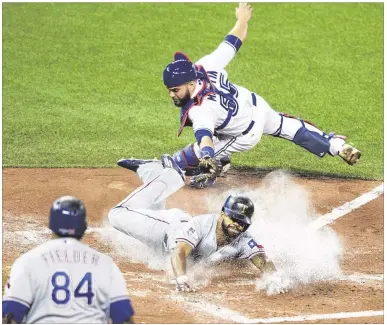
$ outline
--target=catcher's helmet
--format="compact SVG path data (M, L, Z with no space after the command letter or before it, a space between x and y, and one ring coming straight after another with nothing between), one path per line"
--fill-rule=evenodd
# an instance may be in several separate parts
M78 239L82 237L87 227L86 218L86 210L83 202L76 198L71 196L63 196L54 201L50 211L49 224L49 228L56 234L61 237L74 237Z
M198 79L198 77L195 65L192 62L187 55L181 52L175 52L174 57L174 61L167 65L163 73L163 80L166 87L170 88L179 86L187 82Z
M240 195L230 195L226 200L222 208L222 210L225 214L231 218L241 221L248 227L251 223L251 219L254 212L254 205L252 201L248 197Z

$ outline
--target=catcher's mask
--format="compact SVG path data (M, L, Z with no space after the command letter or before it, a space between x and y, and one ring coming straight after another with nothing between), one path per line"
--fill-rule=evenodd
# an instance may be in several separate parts
M187 55L181 52L176 52L174 55L174 61L167 65L163 73L163 80L166 87L169 88L176 87L191 81L198 79L198 76L195 65L192 62Z
M71 196L63 196L54 201L50 211L49 222L49 228L57 235L61 237L73 237L78 239L82 238L83 235L86 230L87 226L86 219L86 210L83 202L76 198Z
M244 226L244 231L246 231L251 224L251 219L254 212L254 205L252 201L248 197L240 195L230 195L226 200L222 208L222 212L223 212L230 218L234 220L240 224Z

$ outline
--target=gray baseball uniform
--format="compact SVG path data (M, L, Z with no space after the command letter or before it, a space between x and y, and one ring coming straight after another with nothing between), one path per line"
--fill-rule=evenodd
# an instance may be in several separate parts
M191 221L183 225L176 234L175 240L179 243L181 241L189 243L193 248L191 256L194 260L202 260L204 259L210 262L217 262L228 259L249 259L259 254L264 254L264 247L258 243L247 233L243 233L232 241L231 243L220 248L218 248L216 238L216 230L218 221L220 216L216 214L205 214L191 218Z
M107 323L111 317L115 323L119 319L128 319L120 316L130 316L134 313L129 302L128 293L123 275L110 257L91 248L87 245L75 239L69 238L59 238L46 242L18 258L13 265L7 284L4 291L3 307L10 311L18 322L22 322L21 315L26 315L25 323Z
M146 244L159 252L169 253L175 247L177 241L185 241L194 247L192 255L194 259L205 259L214 262L230 258L251 258L256 255L264 253L264 249L247 233L242 234L231 243L219 249L216 242L216 227L219 216L215 214L208 214L197 216L193 218L186 212L179 209L155 210L156 205L164 204L165 199L185 185L177 171L169 168L163 169L160 163L152 162L139 167L136 174L143 180L148 180L145 184L133 192L110 211L108 216L110 222L114 228Z

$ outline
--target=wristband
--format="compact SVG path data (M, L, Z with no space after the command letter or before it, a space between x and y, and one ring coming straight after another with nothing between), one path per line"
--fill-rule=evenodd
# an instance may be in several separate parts
M231 46L235 50L233 51L238 52L239 49L242 45L242 41L237 37L233 35L229 34L225 37L225 42Z
M214 150L213 148L209 146L206 146L202 148L200 152L201 157L205 157L205 156L213 158L214 156Z

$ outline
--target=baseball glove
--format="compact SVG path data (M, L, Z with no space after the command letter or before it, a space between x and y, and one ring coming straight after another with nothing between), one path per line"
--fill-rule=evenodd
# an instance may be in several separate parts
M200 188L205 188L210 186L214 184L217 176L218 170L218 165L216 159L208 156L206 156L199 159L199 164L198 166L201 172L198 175L191 177L190 181L190 185L191 187Z

